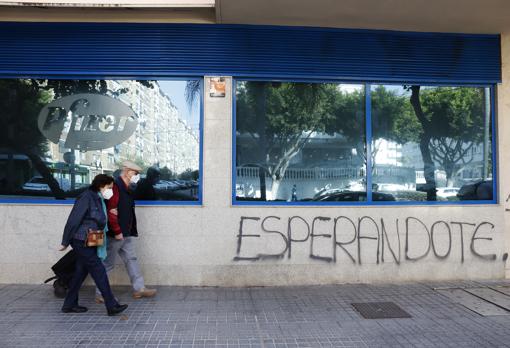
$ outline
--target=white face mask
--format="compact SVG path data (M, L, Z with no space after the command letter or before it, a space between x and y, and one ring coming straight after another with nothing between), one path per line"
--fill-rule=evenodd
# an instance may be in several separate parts
M101 192L101 196L102 195L104 199L108 200L109 199L113 196L113 190L110 188L108 188L104 190Z
M137 184L140 179L140 174L135 174L137 175L132 176L130 180L130 183L135 184Z

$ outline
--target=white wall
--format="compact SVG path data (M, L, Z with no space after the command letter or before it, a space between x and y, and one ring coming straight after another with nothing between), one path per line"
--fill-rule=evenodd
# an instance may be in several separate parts
M510 122L509 118L510 114L510 32L501 34L502 77L502 84L498 85L497 98L497 118L496 125L498 144L498 170L499 192L502 211L500 212L504 217L505 224L503 228L506 237L504 247L507 251L510 250L510 204L509 200L510 194L510 180L509 176L510 170L510 139L507 134L510 134ZM510 263L506 263L506 277L510 278Z
M228 78L226 98L211 98L205 94L204 147L204 204L200 207L137 207L140 234L138 252L147 284L240 286L257 285L322 284L349 282L388 282L418 280L499 278L505 277L504 254L509 251L510 224L505 200L510 191L508 176L510 170L508 158L510 143L504 135L510 133L510 124L507 117L510 113L510 36L504 35L502 40L503 60L503 84L498 88L499 180L501 205L365 207L244 207L231 205L231 139L232 133L231 82ZM57 251L70 206L18 205L2 204L0 210L0 283L39 283L51 275L50 266L64 254ZM311 237L305 242L292 242L290 258L288 249L281 258L261 258L253 261L236 260L235 257L258 257L262 254L280 254L285 248L288 229L288 219L295 216L292 225L292 235L295 240L303 239L308 232L302 217L310 227L315 224L315 234L329 234L313 238L313 255L332 258L336 249L336 262L311 258ZM386 227L383 249L381 239L355 239L351 244L341 245L355 259L354 264L341 247L334 247L333 219L340 217L336 231L336 242L345 243L353 239L355 227L360 237L381 235L381 219ZM116 285L129 283L123 267L119 267L110 278ZM398 255L398 238L400 238L400 263L394 262L388 243ZM406 260L406 239L408 243L408 257L414 258L424 254L430 245L429 253L420 260ZM480 254L495 254L495 259L488 260L474 255L471 246ZM434 242L430 244L427 230L431 230L434 224ZM281 233L262 231L261 221L268 216L275 216L265 221L264 229ZM433 245L439 255L450 254L444 259L434 255ZM242 219L244 238L238 239ZM493 239L473 239L473 232L478 228L477 237ZM462 236L459 223L464 223ZM396 227L397 218L399 226L398 237ZM384 262L380 259L384 248ZM245 234L260 235L251 238ZM316 217L331 219L322 221ZM451 231L451 246L448 236Z

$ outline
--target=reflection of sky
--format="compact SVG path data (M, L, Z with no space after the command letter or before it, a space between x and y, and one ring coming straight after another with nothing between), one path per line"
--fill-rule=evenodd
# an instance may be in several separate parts
M337 88L339 89L337 90L347 93L351 93L357 91L362 91L365 87L365 85L359 84L339 84ZM405 94L409 93L405 90L404 90L402 85L384 85L384 86L387 90L392 91L396 94L399 95ZM381 86L377 84L373 84L372 86L371 84L371 90L373 90L379 86Z
M390 84L386 85L382 85L387 90L392 92L396 95L405 96L410 96L412 91L404 89L404 85ZM421 85L421 90L432 89L440 88L442 87L434 86L427 86ZM373 84L371 87L372 92L376 87L382 86L379 84ZM405 86L409 86L411 85L407 85Z
M200 114L200 100L198 99L194 101L190 109L185 97L185 89L187 81L173 81L159 80L158 83L162 91L169 97L172 102L177 108L181 119L185 120L187 124L193 128L194 130L198 130L199 126Z
M364 87L364 85L354 84L339 84L337 88L340 91L346 93L351 93L357 91L361 91Z
M396 95L410 95L410 92L404 89L403 86L404 85L383 85L385 89L392 92ZM372 91L382 85L379 84L374 84L370 87Z

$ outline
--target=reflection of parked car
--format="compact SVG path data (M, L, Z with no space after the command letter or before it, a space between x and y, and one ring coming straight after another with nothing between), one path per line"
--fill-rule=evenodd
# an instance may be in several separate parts
M155 184L152 186L157 190L165 190L167 188L167 184L166 181L162 180L159 181Z
M312 200L317 200L318 198L323 197L341 192L345 192L348 190L337 188L333 188L335 189L323 189L318 192L314 195Z
M198 186L198 182L194 180L160 180L155 184L153 185L156 190L167 191L179 190L183 189L192 188Z
M459 191L459 188L455 187L438 187L437 190L437 196L445 198L450 197L455 197Z
M35 176L25 183L22 188L23 190L38 191L50 191L50 189L45 180L40 176Z
M486 181L481 181L473 183L463 185L458 192L457 196L461 200L493 200L493 184L492 180L484 180Z
M153 185L159 199L168 200L198 200L198 182L194 180L160 180L155 184Z
M377 183L376 186L377 190L380 191L405 191L409 189L404 185L389 183Z
M345 191L343 192L338 192L324 195L314 198L313 201L367 201L367 196L366 192L358 191ZM372 197L373 201L395 201L395 197L392 195L387 193L373 192Z
M23 190L32 191L41 191L50 192L51 190L45 179L41 176L33 176L29 181L24 184L22 188ZM59 185L62 190L67 191L70 189L70 183L67 179L61 178L60 179L56 178L55 178L57 181Z

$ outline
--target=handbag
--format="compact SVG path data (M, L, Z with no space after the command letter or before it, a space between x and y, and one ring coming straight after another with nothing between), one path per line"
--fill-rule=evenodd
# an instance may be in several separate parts
M104 243L104 231L102 230L95 230L89 229L87 235L86 242L85 240L85 245L88 247L93 247L102 246Z

